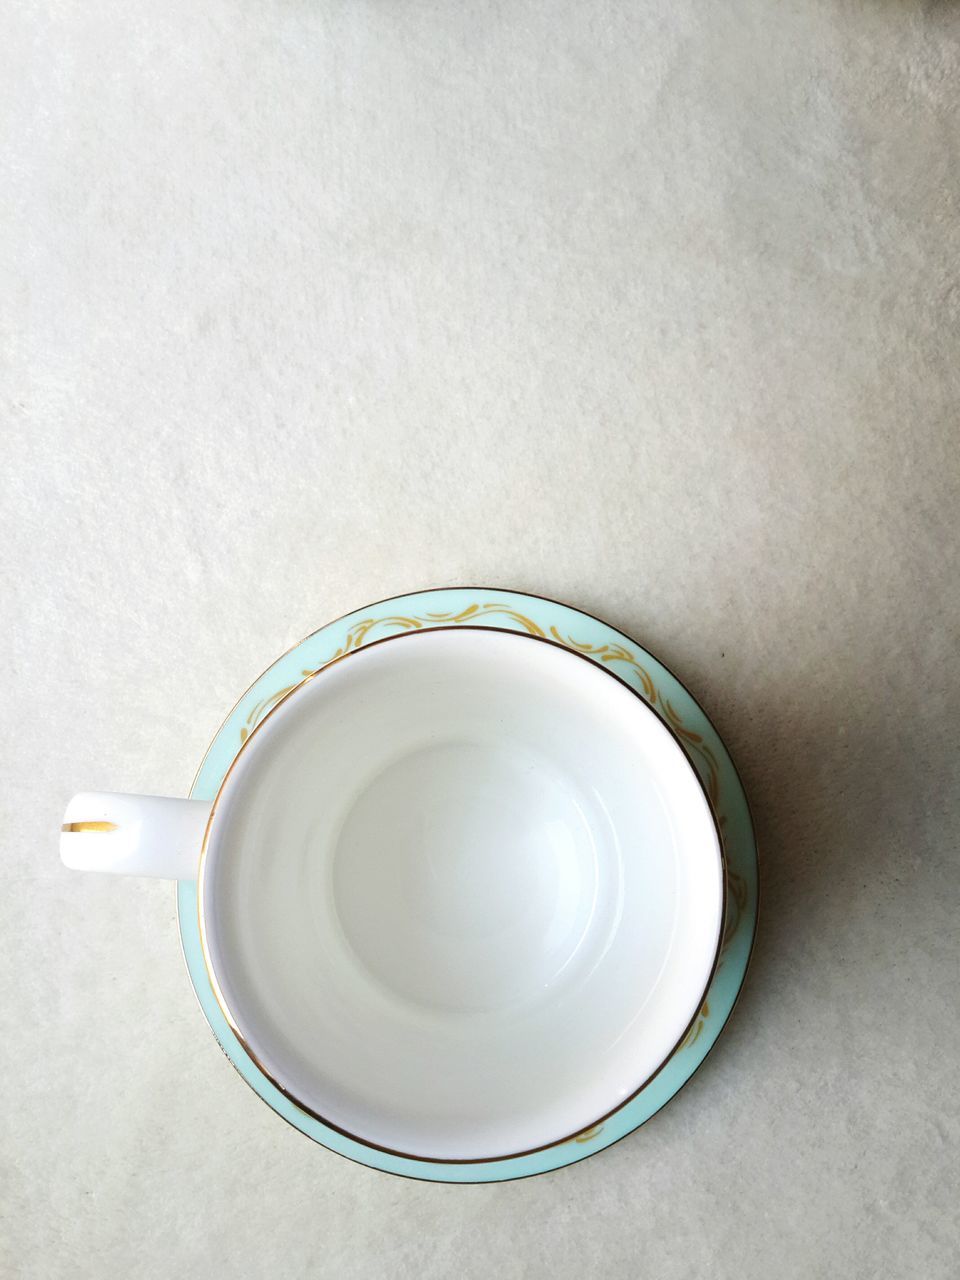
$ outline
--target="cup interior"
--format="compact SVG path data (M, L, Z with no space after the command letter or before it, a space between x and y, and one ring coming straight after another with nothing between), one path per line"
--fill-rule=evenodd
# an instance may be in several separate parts
M281 703L251 735L229 772L216 802L200 868L201 938L215 994L250 1056L300 1107L364 1143L431 1161L498 1159L566 1140L619 1107L665 1063L700 1007L717 957L723 913L723 868L718 830L700 781L674 736L636 693L606 669L550 641L505 631L437 628L376 642L325 668Z

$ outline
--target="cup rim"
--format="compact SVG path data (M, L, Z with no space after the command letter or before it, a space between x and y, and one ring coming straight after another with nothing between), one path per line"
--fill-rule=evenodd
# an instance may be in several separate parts
M725 929L728 892L728 866L723 836L713 803L699 773L690 760L674 727L654 709L642 693L609 668L593 662L589 656L548 637L524 631L508 631L492 626L439 625L428 629L402 632L376 639L336 656L302 678L285 693L247 735L223 776L211 806L203 834L197 869L197 903L198 931L202 958L215 1001L244 1054L276 1090L303 1113L350 1140L372 1150L426 1164L447 1165L487 1164L528 1156L560 1146L601 1125L635 1099L660 1074L686 1040L704 1004L719 965ZM222 992L208 948L204 910L204 874L211 833L220 801L233 771L260 730L289 700L329 669L362 652L416 635L431 635L440 632L461 633L465 631L480 631L540 642L587 663L624 687L671 734L704 798L716 841L720 867L720 910L711 966L690 1018L678 1038L652 1072L634 1090L588 1124L558 1138L526 1149L487 1156L443 1157L416 1154L381 1144L338 1125L290 1091L263 1063L242 1032Z

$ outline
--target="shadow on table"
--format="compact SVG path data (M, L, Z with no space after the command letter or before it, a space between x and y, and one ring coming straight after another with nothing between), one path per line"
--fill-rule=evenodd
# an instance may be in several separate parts
M850 912L876 897L878 878L891 879L901 874L902 850L911 846L911 833L921 830L929 802L921 756L922 726L893 713L892 704L876 692L880 682L859 690L796 688L785 682L756 688L755 704L714 717L709 688L702 691L703 703L736 761L752 810L760 855L760 916L753 956L739 1004L721 1043L751 1035L767 1004L789 994L802 974L824 974L824 950L834 950L840 963Z

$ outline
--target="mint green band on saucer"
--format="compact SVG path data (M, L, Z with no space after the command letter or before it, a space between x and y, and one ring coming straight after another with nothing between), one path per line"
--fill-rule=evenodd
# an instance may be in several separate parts
M445 588L401 596L360 609L323 627L282 656L245 693L222 726L204 758L190 796L212 802L231 763L251 730L294 685L330 661L388 635L440 626L480 626L527 632L553 639L607 667L640 692L656 713L672 728L703 781L722 831L727 868L727 915L720 960L704 1004L687 1037L656 1077L603 1123L562 1144L504 1160L463 1163L435 1162L393 1155L349 1138L300 1110L264 1076L240 1046L222 1015L210 985L200 948L195 881L177 882L180 935L188 971L204 1015L230 1061L255 1092L277 1113L309 1137L341 1155L384 1172L431 1181L454 1183L497 1182L551 1171L593 1155L638 1128L678 1092L710 1051L734 1006L746 972L756 927L758 886L757 852L751 818L742 785L725 747L703 711L674 675L637 643L600 620L564 604L522 593L483 588Z

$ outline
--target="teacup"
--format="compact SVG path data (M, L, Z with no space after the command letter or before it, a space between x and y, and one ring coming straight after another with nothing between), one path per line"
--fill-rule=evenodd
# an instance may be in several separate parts
M670 728L612 671L542 637L500 630L437 627L377 640L324 666L286 695L246 738L213 803L85 792L73 798L65 814L60 856L71 867L198 880L200 937L212 988L227 1020L250 1058L299 1108L359 1142L418 1160L496 1161L560 1143L600 1122L646 1085L668 1061L698 1013L717 962L726 902L722 843L704 788Z

